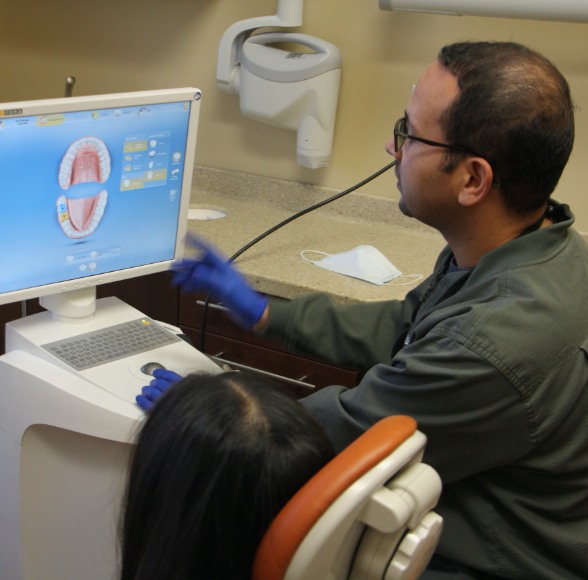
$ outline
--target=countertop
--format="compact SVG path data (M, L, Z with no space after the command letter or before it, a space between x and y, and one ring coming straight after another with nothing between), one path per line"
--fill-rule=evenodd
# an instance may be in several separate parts
M392 191L389 199L355 192L303 216L276 231L249 249L235 261L235 265L260 292L288 299L315 291L327 292L338 302L363 302L402 298L416 284L400 285L405 279L396 279L391 284L380 286L325 270L303 260L299 253L305 249L333 253L345 251L362 244L370 244L376 247L405 275L418 274L429 275L439 252L445 244L439 233L401 214L392 195L397 196L393 174L389 172L378 178ZM301 210L339 192L330 189L271 178L196 166L194 173L190 209L222 210L227 216L219 219L189 219L188 230L212 243L228 257L265 231Z

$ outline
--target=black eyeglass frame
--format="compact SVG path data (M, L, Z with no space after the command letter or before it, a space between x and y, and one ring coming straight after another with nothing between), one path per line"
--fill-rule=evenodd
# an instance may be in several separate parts
M487 160L484 156L473 150L463 146L439 142L432 140L411 135L406 132L406 115L397 120L394 126L394 148L397 154L401 150L407 139L423 143L428 145L461 152L477 156ZM492 184L495 187L500 188L500 182L495 175ZM404 131L400 130L404 127Z
M432 146L439 147L471 154L480 157L485 158L481 155L469 148L458 145L443 143L432 140L411 135L407 133L406 124L406 115L397 120L394 126L394 147L396 152L399 153L407 139L420 142Z

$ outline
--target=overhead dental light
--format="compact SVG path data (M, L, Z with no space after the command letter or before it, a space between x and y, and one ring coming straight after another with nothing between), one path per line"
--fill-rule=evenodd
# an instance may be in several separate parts
M321 39L298 33L279 31L256 33L257 29L269 27L275 28L296 27L302 25L303 0L278 0L277 14L249 19L232 24L224 33L219 44L216 75L218 87L229 93L240 95L241 113L252 119L297 132L297 145L296 152L298 164L312 169L327 166L331 155L341 71L341 56L339 50L332 44Z
M403 12L417 12L456 15L466 15L500 17L544 20L588 22L588 2L584 0L494 0L483 2L479 0L379 0L379 9Z

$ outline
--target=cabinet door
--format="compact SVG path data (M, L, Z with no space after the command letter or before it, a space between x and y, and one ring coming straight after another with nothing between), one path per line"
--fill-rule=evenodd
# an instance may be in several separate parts
M169 323L178 326L178 289L170 284L170 276L168 272L163 272L97 286L97 298L116 296L126 303L136 308L146 315L154 319Z

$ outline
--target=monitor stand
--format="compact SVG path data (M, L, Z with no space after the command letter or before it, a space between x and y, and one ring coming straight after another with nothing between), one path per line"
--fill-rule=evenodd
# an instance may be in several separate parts
M96 286L91 286L83 288L41 297L39 300L41 306L50 311L55 319L71 323L83 323L91 318L96 311Z
M70 318L47 311L20 319L7 325L7 353L0 357L0 557L3 579L20 580L79 578L100 580L117 577L118 524L127 463L134 438L144 419L144 414L134 402L134 397L151 378L139 370L146 361L156 361L182 374L194 371L219 372L220 368L182 339L163 347L82 371L75 371L48 353L43 347L45 343L100 329L145 315L113 297L94 300L95 313Z

